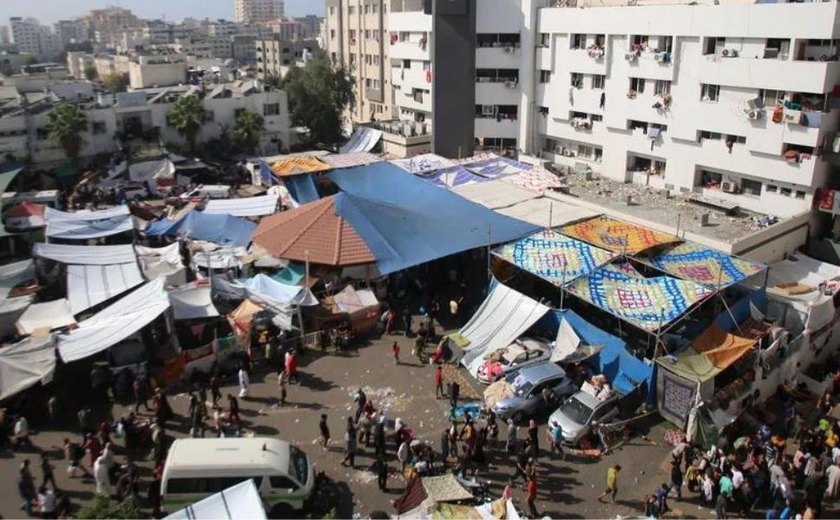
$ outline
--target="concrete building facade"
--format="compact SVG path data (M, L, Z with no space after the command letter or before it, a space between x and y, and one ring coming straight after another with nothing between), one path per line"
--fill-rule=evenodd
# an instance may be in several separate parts
M283 0L234 0L234 20L239 23L245 23L264 22L278 19L285 15L285 6Z
M305 64L306 60L318 49L317 40L296 40L290 41L275 37L276 38L256 40L254 44L257 70L257 77L262 80L272 76L283 78L291 67Z

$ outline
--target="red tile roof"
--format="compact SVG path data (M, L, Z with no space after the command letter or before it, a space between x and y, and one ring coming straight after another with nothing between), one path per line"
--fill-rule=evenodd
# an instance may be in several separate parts
M364 241L346 220L336 214L334 197L328 197L291 210L272 215L262 219L253 236L253 241L264 248L273 256L280 258L299 261L309 261L313 263L332 266L344 266L371 263L377 261Z

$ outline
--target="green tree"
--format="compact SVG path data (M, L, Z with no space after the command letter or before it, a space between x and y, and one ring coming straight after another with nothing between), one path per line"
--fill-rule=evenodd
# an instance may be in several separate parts
M75 518L92 520L103 519L133 519L148 518L148 516L141 511L134 499L128 498L121 503L112 502L109 498L101 496L95 496L91 504L80 509Z
M284 78L283 87L287 92L292 123L308 129L310 142L334 145L342 138L341 123L343 111L355 105L354 83L349 71L343 67L334 67L326 53L319 50L311 60L303 68L293 67Z
M201 100L196 95L185 95L178 99L171 110L167 115L167 122L177 130L186 139L190 151L195 152L196 138L205 120L205 111Z
M84 75L86 80L91 81L95 80L98 74L96 67L92 64L87 64L84 68Z
M239 147L246 152L251 153L255 150L259 142L260 135L265 129L263 116L254 112L249 110L245 110L237 116L234 123L233 135Z
M48 121L46 129L50 138L58 141L61 146L64 150L68 158L74 160L78 157L82 143L81 133L87 130L88 126L88 121L86 117L79 109L76 105L66 104L62 104L51 110L48 114Z
M102 81L105 87L112 92L116 93L119 92L124 92L127 90L129 79L127 74L121 74L115 73L103 77Z

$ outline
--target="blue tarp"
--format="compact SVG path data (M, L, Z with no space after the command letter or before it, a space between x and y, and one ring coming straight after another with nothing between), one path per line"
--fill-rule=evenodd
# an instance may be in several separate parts
M245 219L224 214L206 214L196 211L192 211L179 220L164 219L150 223L145 230L145 235L162 235L208 241L221 245L246 247L250 243L256 224Z
M262 182L269 186L277 184L276 178L274 176L268 164L264 161L260 161L259 166L259 171L260 177Z
M284 177L283 181L287 189L294 200L300 204L304 204L316 201L320 199L314 180L313 175L308 174L296 175Z
M294 262L290 262L287 266L278 273L270 276L273 280L286 284L294 286L298 285L305 276L305 264Z
M541 227L496 213L446 190L442 190L408 173L387 161L333 172L327 174L342 190L335 198L337 213L351 224L377 258L379 272L386 274L475 248L511 241L533 233Z

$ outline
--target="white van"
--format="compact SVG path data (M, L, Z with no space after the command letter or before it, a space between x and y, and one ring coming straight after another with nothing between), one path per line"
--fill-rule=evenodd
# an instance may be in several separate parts
M247 479L253 479L269 516L288 516L295 510L301 510L306 506L314 488L314 469L306 454L298 448L285 441L264 437L247 438L189 438L176 440L170 448L164 468L161 486L164 507L170 512L186 507L201 499L224 490Z
M230 197L231 191L231 187L228 185L201 185L196 188L188 192L183 193L181 196L182 199L199 199L203 198L216 199L225 199Z

